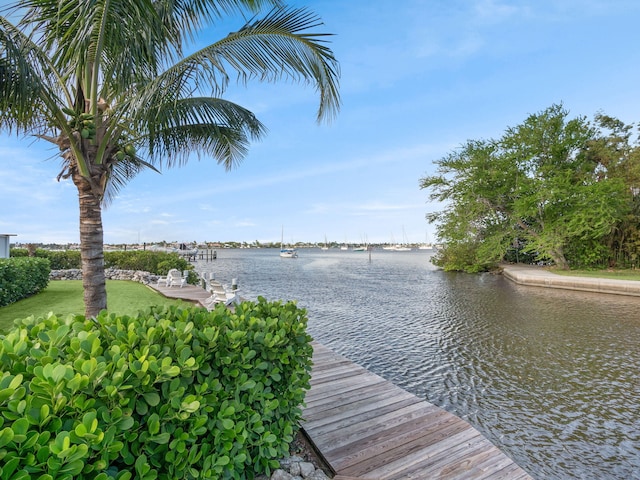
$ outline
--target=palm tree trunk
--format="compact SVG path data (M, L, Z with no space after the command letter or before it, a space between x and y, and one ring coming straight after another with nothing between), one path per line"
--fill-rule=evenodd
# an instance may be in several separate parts
M107 300L104 267L103 229L101 211L101 199L93 192L89 182L78 174L74 174L73 179L78 189L79 201L79 212L80 244L82 264L82 271L85 311L86 318L94 317L102 310L107 308Z

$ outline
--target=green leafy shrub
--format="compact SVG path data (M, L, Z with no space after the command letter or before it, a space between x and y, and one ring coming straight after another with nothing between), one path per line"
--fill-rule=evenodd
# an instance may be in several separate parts
M65 250L63 251L57 250L35 249L35 257L40 258L47 258L50 262L50 268L53 270L60 270L81 268L81 253L77 250ZM13 248L10 252L11 257L25 257L29 256L29 251L25 248Z
M170 269L177 269L181 271L188 271L194 268L189 262L176 253L145 251L121 251L105 252L105 267L129 270L139 270L161 275L166 275Z
M309 388L312 349L306 329L306 312L293 303L267 302L261 297L256 303L246 302L236 306L235 314L222 307L210 312L203 309L153 308L134 317L118 316L103 311L95 321L80 316L63 319L53 316L24 319L8 334L0 338L0 479L165 479L253 478L255 474L268 473L278 466L277 459L285 455L300 420L305 390Z
M35 256L49 259L52 270L78 269L82 268L81 256L80 251L76 250L54 251L50 250L38 249Z
M22 257L15 258L0 259L0 307L13 303L23 298L33 295L46 287L49 281L50 265L48 260L40 258Z
M194 270L188 270L187 273L187 283L189 284L196 285L200 282L201 278Z
M166 275L171 268L189 272L187 283L198 284L198 276L193 271L194 267L185 259L176 253L147 251L133 250L135 251L117 251L105 252L105 268L109 268L144 271L159 275ZM38 249L34 252L36 257L49 259L50 263L50 268L54 270L78 269L82 268L81 255L79 251L75 250L58 251ZM11 252L11 257L28 257L28 250L13 248Z

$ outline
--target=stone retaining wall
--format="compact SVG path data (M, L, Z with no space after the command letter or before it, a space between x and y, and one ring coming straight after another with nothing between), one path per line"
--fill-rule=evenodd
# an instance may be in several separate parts
M110 268L104 270L106 278L110 280L129 280L145 284L156 283L160 277L159 275L148 273L150 272L131 270L121 270ZM50 280L82 280L82 269L69 269L67 270L52 270L49 275Z

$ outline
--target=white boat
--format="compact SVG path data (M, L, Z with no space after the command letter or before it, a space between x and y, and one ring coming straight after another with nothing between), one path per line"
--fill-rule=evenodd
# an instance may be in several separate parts
M165 247L157 245L150 245L149 250L154 252L173 253L177 253L178 249L174 247Z
M283 238L283 228L282 231L280 256L280 257L285 258L297 258L298 256L297 250L294 248L286 248L284 247Z
M320 250L327 251L329 249L326 236L325 234L325 241L324 245L320 247L322 249Z
M410 251L413 249L412 248L404 244L396 244L394 245L388 245L382 246L383 250L392 251Z
M364 246L354 246L352 250L355 251L366 251L366 247Z
M403 229L403 244L397 244L391 249L394 251L404 252L405 251L410 251L413 249L412 248L408 246L408 240L403 226L402 231Z
M391 243L390 245L386 245L382 247L384 250L393 251L410 251L413 249L410 247L406 246L407 244L408 243L403 244L399 244L401 243L393 244L396 242L392 234L391 239ZM404 228L403 231L403 238L407 243L406 239L406 234L404 234Z
M280 253L280 257L287 258L297 258L298 256L297 250L293 248L281 248Z
M189 248L185 243L181 243L178 247L165 247L157 245L151 245L148 249L155 252L172 253L176 253L182 256L191 258L196 257L199 251L197 248Z
M389 244L382 246L383 250L392 251L396 250L397 245L393 233L391 235L391 239L389 243Z
M433 246L428 240L428 234L425 234L425 243L420 244L418 248L420 250L433 250Z

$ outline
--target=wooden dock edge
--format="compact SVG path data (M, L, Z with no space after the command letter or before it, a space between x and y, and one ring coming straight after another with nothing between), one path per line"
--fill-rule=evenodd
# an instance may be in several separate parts
M333 480L397 480L407 478L461 480L473 479L532 480L530 476L466 421L407 392L318 343L313 341L314 350L311 388L307 393L303 414L302 432L316 451L318 456L334 474Z

